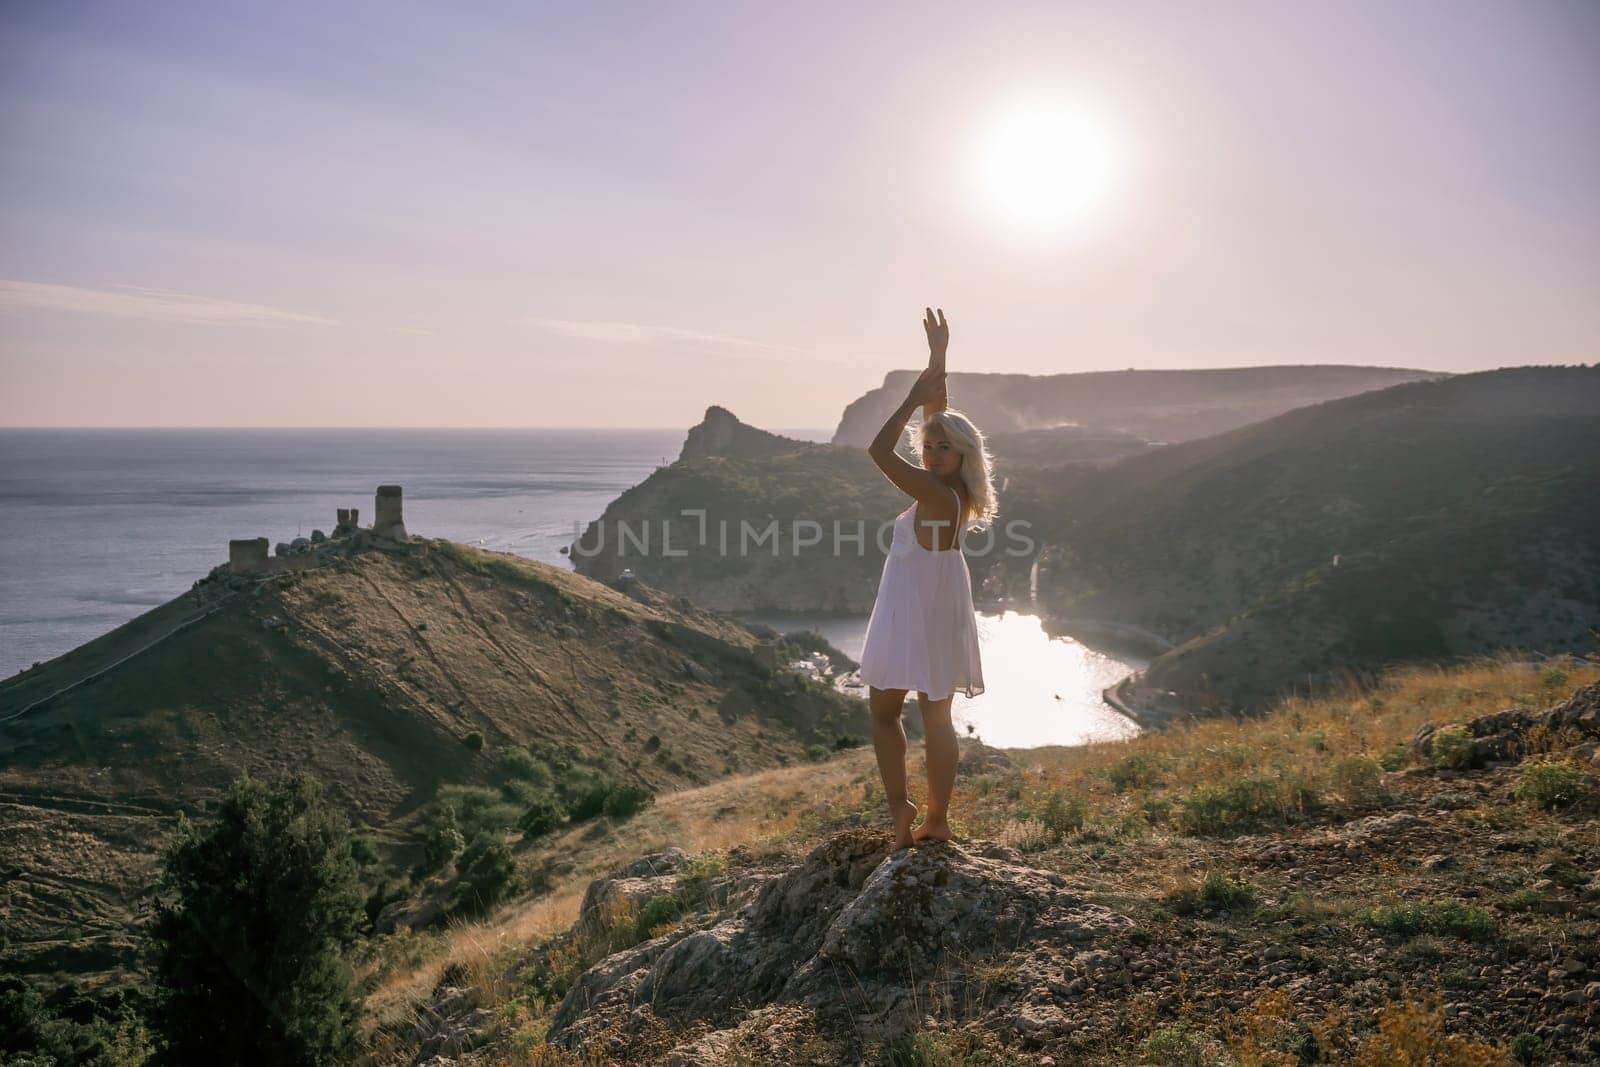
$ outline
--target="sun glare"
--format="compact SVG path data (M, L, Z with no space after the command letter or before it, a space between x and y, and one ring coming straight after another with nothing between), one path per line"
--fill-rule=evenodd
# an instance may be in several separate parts
M994 122L980 151L980 191L993 213L1016 231L1044 236L1079 227L1091 220L1108 197L1115 177L1116 152L1104 124L1092 115L1060 103L1041 101L1011 109Z

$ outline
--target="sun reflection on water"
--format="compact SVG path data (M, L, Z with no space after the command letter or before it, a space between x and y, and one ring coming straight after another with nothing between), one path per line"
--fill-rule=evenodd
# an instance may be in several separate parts
M967 736L969 728L986 743L999 747L1030 747L1080 744L1130 737L1140 732L1139 727L1105 703L1100 693L1130 673L1146 666L1148 661L1131 652L1094 649L1070 638L1048 636L1037 616L1013 610L977 613L985 691L970 699L957 693L952 714L959 733ZM859 662L868 620L866 616L814 617L764 614L740 616L748 621L764 623L784 632L803 629L815 630L846 655ZM908 699L908 714L914 714L915 696Z

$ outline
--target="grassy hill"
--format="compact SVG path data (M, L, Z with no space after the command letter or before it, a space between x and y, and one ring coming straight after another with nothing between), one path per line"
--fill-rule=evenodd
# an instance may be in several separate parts
M1073 423L1095 431L1124 433L1147 441L1183 441L1225 431L1299 407L1414 380L1441 377L1438 373L1412 369L1331 365L1305 365L1187 370L1136 370L1044 375L951 372L948 379L953 405L968 414L988 434L1012 433ZM918 372L896 370L887 374L883 385L848 404L832 439L832 443L864 448L904 397Z
M1177 691L1186 704L1258 708L1295 683L1325 684L1340 671L1371 671L1393 661L1462 655L1499 647L1575 650L1590 647L1589 628L1600 624L1600 521L1600 367L1525 367L1413 383L1302 408L1242 429L1136 456L1102 469L1067 468L1056 477L1024 481L1011 499L1011 512L1036 524L1048 544L1038 577L1040 602L1057 616L1111 619L1140 625L1181 646L1152 663L1142 682L1146 691Z
M640 584L626 593L559 568L441 541L414 538L399 551L356 551L316 568L263 577L215 572L191 591L92 642L0 684L0 910L7 936L5 968L39 975L117 971L132 958L131 926L153 872L155 849L179 810L202 813L241 771L263 778L295 768L311 771L356 824L367 827L385 864L399 871L417 855L418 824L442 792L501 787L506 752L517 749L540 776L588 774L655 792L703 783L731 773L804 761L866 731L860 702L783 669L791 653L787 644Z
M1258 709L1294 686L1324 686L1345 672L1368 676L1389 662L1459 656L1501 647L1580 651L1600 617L1600 468L1600 367L1527 367L1413 382L1314 404L1199 440L1155 448L1126 435L1072 428L996 434L992 444L1003 489L994 551L967 553L978 598L1026 603L1036 576L1037 606L1066 630L1093 623L1142 628L1174 646L1122 693L1130 708L1152 723L1189 709ZM628 567L649 581L723 610L869 612L885 556L874 535L906 502L860 448L794 442L745 455L729 432L729 447L678 461L617 498L574 548L577 568L607 581ZM1009 522L1036 544L1036 554L1012 557ZM801 545L796 520L814 520L820 543ZM845 534L864 529L866 544L832 540L833 523ZM755 538L771 522L775 539Z
M610 582L628 568L652 584L716 610L869 611L886 552L876 542L876 529L903 507L903 496L877 469L863 449L803 442L780 448L743 423L708 434L707 425L723 422L713 408L705 422L691 430L683 457L621 494L570 548L577 571ZM845 542L839 555L833 553L833 522L847 536L862 532L861 543ZM802 546L813 529L795 524L817 522L821 540ZM711 450L699 444L710 439L729 443ZM758 447L747 453L738 443L754 439Z
M1587 1064L1600 1052L1592 1022L1600 974L1599 669L1593 664L1525 664L1501 657L1448 669L1408 668L1319 700L1292 699L1257 720L1189 722L1120 743L1004 752L965 743L952 813L959 847L927 846L887 858L882 796L870 752L845 752L813 767L774 770L670 794L632 823L628 838L564 834L519 856L529 866L558 854L572 867L550 890L443 932L375 939L361 958L378 1063L467 1049L483 1064L663 1063L972 1064L1328 1063ZM1468 750L1418 744L1453 723L1470 732L1509 706L1586 714L1586 731L1526 729L1514 751L1480 762ZM922 929L917 917L985 895L1014 906L1039 905L1083 920L1056 929L1036 922L994 942L973 938L1008 921L1004 908L971 909L944 932ZM794 984L819 963L837 975L803 997ZM928 952L909 973L897 962L912 944ZM719 993L749 988L752 1000L717 1007ZM914 748L911 783L920 802L922 779Z
M627 569L666 591L690 596L696 603L721 611L869 612L891 535L888 524L906 501L861 448L791 440L746 425L724 409L712 407L703 422L689 431L681 457L616 498L570 549L576 570L603 581L613 581ZM1062 464L1103 464L1151 449L1149 442L1121 432L1061 427L996 434L987 442L1009 487L1028 484L1036 467L1046 479L1056 477ZM999 561L971 555L968 562L980 591ZM834 523L840 531L839 552L834 554ZM795 527L808 519L818 527Z

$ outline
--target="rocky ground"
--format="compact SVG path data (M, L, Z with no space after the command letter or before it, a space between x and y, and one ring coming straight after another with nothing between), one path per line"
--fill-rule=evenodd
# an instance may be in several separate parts
M1112 838L1095 829L921 845L895 854L868 812L836 809L803 855L735 848L713 863L669 849L592 883L574 928L515 961L508 977L523 997L488 1006L448 972L420 1023L413 1063L664 1063L682 1065L781 1063L1600 1063L1600 685L1590 685L1554 708L1477 717L1446 738L1432 725L1415 733L1408 767L1384 774L1363 811L1350 804L1312 804L1294 824L1259 833L1180 834L1169 828ZM1539 736L1556 736L1556 748L1539 756L1571 769L1562 798L1548 809L1527 798L1530 765L1514 751ZM1005 755L972 744L964 755L965 772L1004 781L1014 771ZM517 1029L518 1004L546 1002L553 1012Z

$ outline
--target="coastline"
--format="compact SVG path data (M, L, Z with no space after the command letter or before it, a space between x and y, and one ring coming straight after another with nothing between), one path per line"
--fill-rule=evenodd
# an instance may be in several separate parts
M1165 638L1139 625L1103 619L1058 615L1038 607L1036 611L1048 631L1055 631L1086 643L1098 641L1120 645L1152 660L1177 646ZM1160 730L1179 720L1196 717L1192 710L1172 700L1155 703L1137 700L1135 691L1144 671L1136 670L1100 692L1101 700L1145 731Z
M1195 717L1189 710L1175 705L1159 708L1138 704L1133 698L1131 689L1143 673L1136 671L1101 691L1101 697L1108 705L1147 731L1154 731L1162 729L1181 719Z

